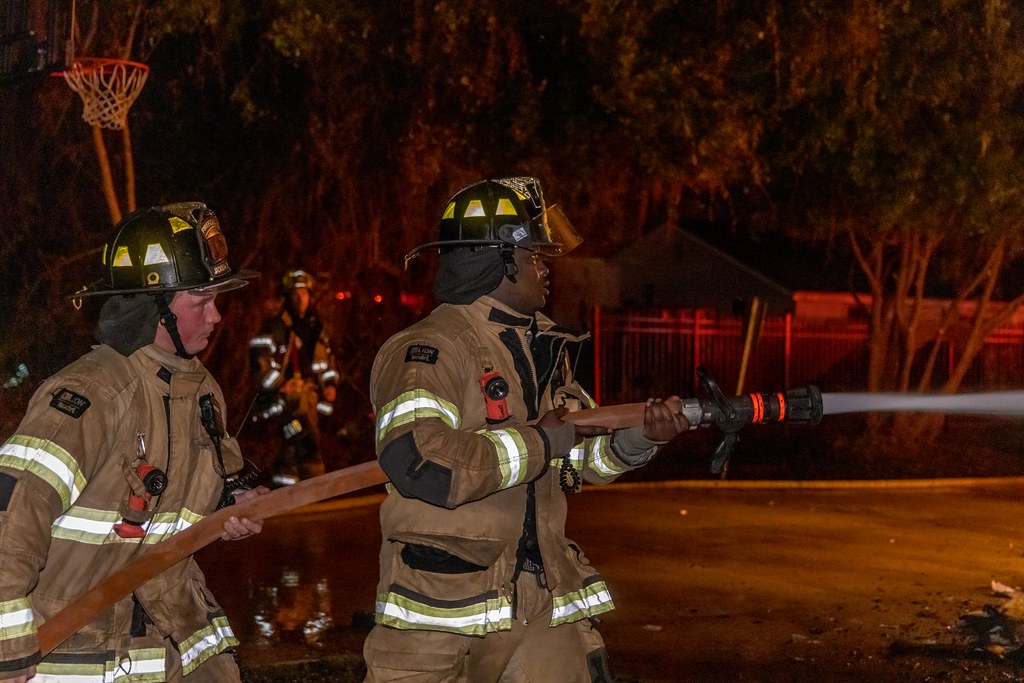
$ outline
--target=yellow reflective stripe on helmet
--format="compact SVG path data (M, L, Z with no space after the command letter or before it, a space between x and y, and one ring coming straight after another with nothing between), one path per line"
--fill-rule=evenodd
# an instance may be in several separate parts
M120 512L74 506L54 522L51 528L51 534L53 538L93 545L101 545L111 543L128 543L137 544L140 539L125 539L116 534L113 527L122 520ZM141 526L147 533L141 543L147 545L156 544L188 528L204 517L185 508L177 512L168 511L156 513L152 518Z
M518 430L510 428L492 431L480 429L477 433L487 438L495 445L497 461L502 475L502 480L499 486L500 489L506 489L524 482L527 470L528 455L526 443Z
M179 647L181 654L182 668L183 674L187 675L204 662L227 649L238 646L239 642L235 636L225 616L221 614L212 619L210 624L185 640Z
M377 622L383 625L400 629L434 630L473 636L483 636L487 633L510 630L512 613L510 600L494 591L464 600L446 601L433 599L393 586L390 592L378 595L376 604Z
M503 197L498 200L498 202L495 213L497 216L501 216L505 215L510 216L518 216L517 210L509 199Z
M614 458L611 448L611 440L609 436L603 435L588 440L587 449L588 463L591 469L598 473L603 478L615 477L627 472L630 468L621 464Z
M485 217L486 215L481 201L476 199L469 201L462 216L466 218L471 217Z
M61 510L66 510L76 501L87 482L74 458L64 449L52 441L23 435L14 434L0 448L0 466L28 472L44 480L58 493L63 505Z
M96 661L95 655L61 654L61 662L52 662L45 659L38 664L36 676L30 680L34 683L116 683L161 683L166 680L165 661L165 650L161 648L139 648L130 650L121 657L114 657L105 661Z
M615 607L605 582L593 576L581 589L562 596L555 597L553 601L553 611L550 626L554 627L560 624L574 622L613 610Z
M418 389L403 393L385 405L378 414L376 428L376 439L379 444L391 430L418 419L437 418L454 429L458 429L462 419L457 406L425 390Z
M0 642L31 635L37 633L37 628L34 618L34 613L27 597L0 602ZM7 649L0 646L0 651Z

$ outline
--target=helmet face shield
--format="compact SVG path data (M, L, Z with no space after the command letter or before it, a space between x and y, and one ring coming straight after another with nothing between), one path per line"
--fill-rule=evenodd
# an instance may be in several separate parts
M533 222L532 249L544 255L553 257L565 255L575 249L583 240L558 205L552 204L545 209L539 220Z

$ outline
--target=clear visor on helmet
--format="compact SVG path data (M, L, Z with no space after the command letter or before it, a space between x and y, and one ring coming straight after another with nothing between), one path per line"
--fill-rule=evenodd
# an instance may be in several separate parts
M583 241L561 209L556 203L546 207L539 220L533 221L532 249L547 256L562 256L572 251Z

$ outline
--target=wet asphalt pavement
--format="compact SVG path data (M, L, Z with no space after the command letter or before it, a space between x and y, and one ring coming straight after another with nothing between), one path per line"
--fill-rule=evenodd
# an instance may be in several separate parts
M1010 586L1024 584L1024 533L1019 522L1024 506L1024 483L1018 479L938 485L917 481L906 487L809 487L708 482L619 485L589 490L571 499L568 535L579 542L606 579L618 606L600 626L619 681L658 683L669 681L962 681L1003 680L1017 677L1017 621L1010 619L1000 651L963 627L967 615L1001 611L1008 597L993 593L993 581ZM362 680L361 644L370 624L377 572L379 496L363 496L352 502L334 501L268 521L261 535L237 543L218 542L200 553L201 564L243 644L239 652L246 682Z

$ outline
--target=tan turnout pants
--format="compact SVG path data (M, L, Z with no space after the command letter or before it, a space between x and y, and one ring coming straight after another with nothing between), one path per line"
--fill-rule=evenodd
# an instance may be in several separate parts
M552 610L551 594L538 586L535 575L523 573L518 580L518 609L511 630L476 637L433 631L400 630L376 625L364 642L364 656L367 666L366 683L389 683L395 681L406 683L539 683L554 681L561 683L589 683L593 680L588 665L587 654L605 647L602 638L589 620L553 627L549 626Z

